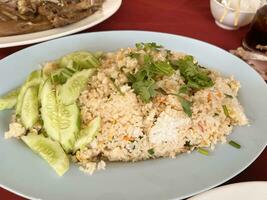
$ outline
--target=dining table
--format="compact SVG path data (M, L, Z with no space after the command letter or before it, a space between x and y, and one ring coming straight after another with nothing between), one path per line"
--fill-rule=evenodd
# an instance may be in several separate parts
M82 32L110 31L111 30L138 30L162 32L185 36L193 38L210 43L228 51L239 47L249 27L243 27L237 30L225 30L217 26L210 11L210 0L128 0L123 0L120 9L115 14L105 21L97 25ZM257 159L246 169L238 175L224 183L225 184L248 181L267 181L267 149L265 149ZM26 199L0 187L0 200L21 200ZM0 49L0 60L11 54L22 49L26 48L31 45L26 45L24 46L20 46ZM258 133L250 133L254 135ZM10 176L12 176L12 172L10 172ZM209 59L208 54L206 59Z

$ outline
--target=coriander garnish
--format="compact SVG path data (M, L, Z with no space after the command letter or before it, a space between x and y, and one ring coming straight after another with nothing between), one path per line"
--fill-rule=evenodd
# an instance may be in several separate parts
M228 109L226 105L222 105L223 110L226 117L230 117L230 115Z
M207 156L208 154L209 156L209 151L205 149L201 148L197 148L199 149L197 151L202 154Z
M140 53L132 52L131 52L126 56L128 56L132 58L138 59L140 57Z
M115 79L111 78L113 77L108 76L108 77L112 84L121 95L125 95L121 90L119 86L115 83Z
M148 150L148 152L150 155L154 155L154 149L152 148Z
M219 116L219 114L218 113L214 113L213 117Z
M241 147L241 145L232 140L229 142L228 143L235 148L240 149Z
M189 88L197 90L213 86L215 84L214 83L210 77L208 75L209 71L206 70L199 67L200 66L196 63L194 63L194 58L191 56L185 56L185 57L176 61L172 62L172 63L174 66L174 68L178 68L180 71L180 73L185 80L186 83Z
M186 141L184 145L184 147L189 147L189 148L193 146L191 145L190 141Z
M156 89L157 92L163 94L164 95L168 95L168 93L162 88L160 87Z
M224 94L227 98L231 98L232 100L233 96L225 93Z
M148 43L144 43L140 42L142 43L136 43L136 48L139 50L143 50L147 51L149 50L153 51L157 51L162 48L164 47L160 45L158 45L154 42Z
M135 93L137 93L144 102L147 103L149 102L151 98L153 98L156 94L155 87L156 89L155 81L152 79L148 80L142 80L135 82L132 85L133 90L134 88Z
M147 54L145 55L144 56L144 63L142 67L134 74L128 74L127 76L130 84L134 90L135 93L139 95L142 100L146 103L148 103L156 94L156 82L155 80L156 76L160 76L167 75L169 76L174 73L174 71L171 66L167 61L156 61L154 62L151 56Z
M184 112L190 117L192 116L192 112L191 108L192 104L191 102L185 99L185 98L178 94L171 94L177 96L179 101L180 102Z
M188 94L190 90L190 88L185 84L183 85L179 88L179 93L181 93Z

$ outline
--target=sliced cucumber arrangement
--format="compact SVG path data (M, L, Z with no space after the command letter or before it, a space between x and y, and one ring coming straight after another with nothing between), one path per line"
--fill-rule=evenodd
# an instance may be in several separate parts
M97 68L100 64L99 60L91 53L86 51L79 51L63 56L59 61L59 66L62 67L72 68L73 69L78 70L92 68Z
M78 149L82 149L91 142L98 133L100 128L101 122L101 118L99 117L97 117L91 121L87 127L81 130L78 136L77 140L75 144L74 151L77 151Z
M69 168L69 160L66 154L62 148L59 143L52 140L43 136L44 135L38 135L30 134L27 136L23 136L22 139L32 150L40 155L44 160L48 162L50 166L54 169L59 176L62 176Z
M16 114L21 114L21 112L22 104L25 93L26 92L28 88L39 85L42 79L41 76L41 71L39 70L35 70L37 71L33 71L29 76L26 81L22 86L19 93L17 100L16 110Z
M34 124L38 121L39 117L39 112L38 93L38 88L37 86L33 86L33 87L28 88L26 92L25 93L22 104L21 113L21 119L23 124L26 129L32 128Z
M0 111L3 110L7 109L11 109L16 105L17 101L18 93L19 95L20 88L13 90L9 92L5 95L0 98Z
M83 70L79 72L76 72L72 77L68 79L66 83L59 87L59 94L58 92L59 97L63 104L68 105L73 104L79 96L81 92L85 87L90 77L95 73L95 69L86 69L88 70Z
M80 132L80 111L76 101L90 79L96 71L96 67L100 65L99 59L102 53L93 54L89 52L81 51L64 56L60 60L46 64L41 70L36 70L31 73L20 88L12 91L0 98L0 110L9 109L15 107L16 123L20 123L26 130L25 135L20 137L31 149L37 153L61 176L69 169L69 160L67 154L72 153L90 143L99 130L100 124L100 118L95 119L84 129Z

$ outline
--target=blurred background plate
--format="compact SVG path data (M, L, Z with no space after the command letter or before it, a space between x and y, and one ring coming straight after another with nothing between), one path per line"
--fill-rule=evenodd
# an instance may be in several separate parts
M242 87L239 94L239 98L251 123L250 127L236 127L228 139L236 141L242 145L241 149L236 149L227 144L217 145L215 150L211 152L208 157L196 152L178 155L176 159L159 159L133 163L109 163L106 170L97 172L90 177L78 170L77 166L72 165L69 171L62 177L58 177L48 164L29 149L21 142L14 139L4 140L3 134L8 128L11 111L0 112L0 153L0 186L20 195L30 198L55 200L76 199L94 199L99 200L106 199L113 200L144 199L149 200L172 199L180 199L188 197L216 186L230 179L246 168L258 157L265 147L267 142L267 105L267 86L261 77L246 63L229 53L217 47L201 41L181 36L153 32L131 31L109 31L74 35L46 42L24 49L5 58L0 61L0 95L21 84L28 74L33 70L39 67L40 63L58 58L63 55L76 50L105 51L113 51L123 48L133 46L138 42L155 42L164 46L169 49L194 55L201 65L220 71L224 75L232 75L241 82Z
M105 0L105 1L101 9L92 15L88 16L88 17L77 22L66 26L33 33L19 35L3 37L0 37L0 48L15 46L30 44L44 41L64 36L78 32L87 29L96 25L107 19L113 15L119 8L122 2L122 0Z
M254 199L259 200L266 200L267 198L267 182L241 182L243 183L239 183L227 185L213 189L202 194L201 194L187 200L250 200Z

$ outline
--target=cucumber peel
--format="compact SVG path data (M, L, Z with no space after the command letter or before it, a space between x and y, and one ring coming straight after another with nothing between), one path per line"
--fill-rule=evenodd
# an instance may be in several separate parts
M91 121L88 125L88 126L81 130L75 143L74 150L74 152L78 150L78 149L82 149L91 142L94 138L99 132L99 131L101 124L101 118L99 117L97 117Z
M99 66L100 64L99 60L91 53L86 51L77 51L64 56L59 60L59 66L61 67L65 67L75 69L75 71L78 70L91 68L95 68Z
M29 76L26 81L22 86L19 93L17 100L16 110L16 114L21 114L21 112L22 104L25 93L27 90L29 88L33 86L39 85L42 80L41 75L41 71L39 70L35 70L37 71L33 71Z
M44 65L42 69L42 77L44 78L48 78L50 75L51 74L57 70L58 70L59 66L56 62L49 62L45 64Z
M26 129L32 128L34 124L38 121L39 117L39 112L38 93L38 88L37 86L33 86L33 87L28 88L26 92L25 93L22 104L21 113L21 117L22 123Z
M5 95L0 98L0 111L3 110L7 109L11 109L15 106L17 102L17 98L20 90L20 88L16 88L18 89L15 89L9 92Z
M80 111L76 103L67 106L59 103L58 107L59 124L60 142L62 146L67 153L70 153L73 149L79 129L80 119Z
M49 78L44 84L40 93L41 105L41 116L43 120L44 126L45 129L48 135L53 139L57 141L60 141L60 135L58 129L57 109L57 103L55 90Z
M42 135L30 134L26 136L22 136L21 138L31 149L42 157L45 161L49 163L49 164L56 172L59 176L61 176L68 171L69 167L69 160L66 154L58 142L56 142L48 138L46 138Z
M64 84L76 71L73 70L69 68L59 68L59 69L52 73L51 74L50 76L53 83L56 84Z
M73 104L77 99L84 88L85 88L89 78L95 73L95 70L93 69L86 69L88 70L83 70L79 72L76 72L72 77L68 79L66 83L59 87L59 91L58 93L59 97L63 104L68 105Z

